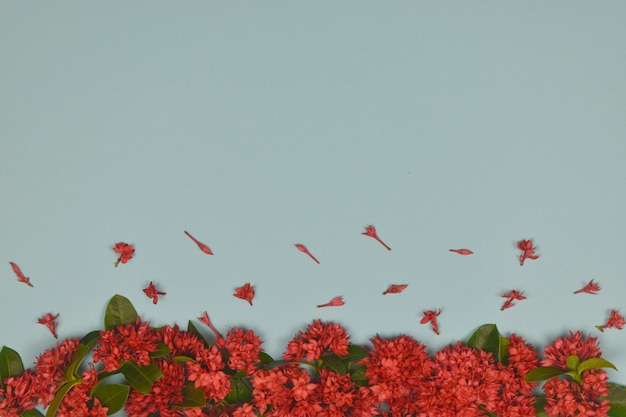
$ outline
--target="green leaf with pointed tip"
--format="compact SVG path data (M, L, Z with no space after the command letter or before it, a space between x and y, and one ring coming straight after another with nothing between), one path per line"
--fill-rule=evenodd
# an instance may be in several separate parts
M368 378L365 377L365 374L366 368L364 365L360 365L351 373L350 378L351 382L352 382L357 386L367 386L369 382Z
M188 329L187 331L195 335L202 341L207 345L211 344L193 323L190 319L188 322Z
M146 394L150 393L153 383L163 375L158 367L154 362L146 366L140 367L134 362L126 362L121 366L121 371L129 384L136 390L142 393Z
M171 349L165 344L161 342L157 344L157 350L149 353L149 357L152 358L157 358L164 357L168 354L171 353Z
M58 391L56 393L48 408L45 417L54 417L60 404L64 398L67 393L76 385L80 384L81 381L78 379L73 379L62 384Z
M187 362L199 363L196 360L190 357L181 355L177 355L179 356L174 356L172 359L176 362L182 363Z
M348 369L347 365L335 354L328 354L330 355L325 355L320 358L322 364L343 376L347 373Z
M509 354L508 351L508 347L510 343L508 339L506 337L499 335L499 349L497 358L498 362L505 364L507 362Z
M535 406L536 414L537 417L548 417L548 415L544 410L544 409L546 402L546 397L542 395L537 397L534 406Z
M138 315L132 303L126 298L118 294L116 294L109 302L106 308L104 320L104 325L106 330L114 329L118 326L136 322Z
M487 324L478 328L473 334L467 342L467 346L476 349L482 350L487 352L491 352L496 360L500 350L500 335L496 325L494 324Z
M259 352L259 359L262 364L268 364L274 361L274 360L270 355L265 352Z
M579 383L577 384L582 384L582 379L581 377L576 371L572 370L565 373L570 376L574 382Z
M340 358L345 363L353 362L355 363L369 356L369 351L361 346L353 345L349 345L348 350L348 354Z
M88 333L81 339L80 343L89 346L93 346L100 338L100 330L96 330Z
M565 374L565 371L559 368L555 367L540 367L530 371L526 374L525 379L528 382L540 382L545 381L558 376Z
M577 370L580 375L585 371L590 369L594 369L611 368L617 371L617 368L610 362L602 358L592 358L586 360L582 362L578 365Z
M187 381L185 385L182 390L183 399L182 403L176 405L177 407L186 408L200 408L206 406L206 397L204 391L201 387L197 388L195 387L193 382Z
M103 406L108 407L108 415L115 413L123 408L127 400L131 388L128 385L118 384L99 385L92 393L93 396L98 399Z
M31 410L27 410L19 414L20 417L44 417L44 414L39 411L40 410L33 409Z
M226 396L225 400L231 403L240 402L248 402L252 400L252 387L246 379L238 377L231 377L230 381L231 383L231 389L230 393Z
M80 366L83 361L87 356L92 348L86 345L80 344L73 353L71 362L66 371L66 380L80 380L80 376L78 370Z
M19 354L14 350L6 346L4 346L0 351L0 384L2 380L11 377L17 377L23 374L24 368L22 360Z
M578 369L578 366L580 362L580 358L576 355L571 355L566 358L566 364L568 368L569 369L574 371Z

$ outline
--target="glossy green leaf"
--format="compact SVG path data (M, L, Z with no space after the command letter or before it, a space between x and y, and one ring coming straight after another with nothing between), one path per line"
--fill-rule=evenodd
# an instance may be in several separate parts
M259 352L259 359L262 364L268 364L274 361L274 359L268 354L264 352Z
M610 403L610 409L608 413L608 417L626 417L626 407L622 405Z
M80 379L79 368L83 361L87 356L91 350L91 347L81 344L79 344L72 356L72 359L66 371L66 379L69 380Z
M126 362L121 366L121 371L129 384L136 390L142 393L146 394L150 393L153 383L162 376L162 373L156 364L152 363L147 366L140 367L134 362Z
M609 398L612 404L618 404L626 406L626 386L621 385L612 383L609 383L607 387L609 391Z
M0 351L0 382L4 379L10 377L17 377L23 374L24 370L23 363L19 354L14 350L8 347L4 346Z
M109 302L106 308L104 320L104 326L106 330L114 329L118 326L136 322L138 315L132 303L126 298L118 294L116 294Z
M348 354L340 358L345 363L355 363L369 356L368 350L360 346L354 345L349 345L348 350Z
M355 368L355 370L351 373L350 378L351 382L352 382L357 386L367 386L369 382L368 378L365 377L365 374L366 368L364 365L360 365Z
M555 367L539 367L527 373L525 379L528 382L540 382L545 381L558 376L565 374L565 371L559 368Z
M574 382L579 383L577 384L582 384L582 379L578 372L574 371L569 371L565 373L570 376Z
M183 399L182 403L175 405L183 408L198 408L206 406L206 399L204 391L201 387L197 388L195 387L193 382L187 381L185 385L182 390Z
M108 415L115 413L123 408L127 400L131 388L128 385L116 384L99 385L93 392L92 395L99 400L102 405L108 408Z
M568 369L576 371L578 368L579 363L580 365L580 358L576 355L571 355L566 358L566 364L568 368Z
M172 359L173 361L181 363L188 362L198 363L199 362L190 357L181 355L177 355L179 356L174 356Z
M248 402L252 400L252 387L249 382L245 379L240 377L231 377L230 381L231 383L231 392L226 396L226 400L231 403L240 402Z
M44 417L44 414L39 411L40 410L33 409L31 410L27 410L19 414L20 417Z
M469 339L466 346L473 348L493 353L492 354L496 359L500 350L500 336L496 324L487 324L478 328Z
M506 337L499 335L499 349L497 359L500 363L507 363L508 358L509 354L508 351L508 347L510 343L508 339Z
M544 410L544 409L546 402L546 397L542 395L543 396L540 396L536 397L535 405L536 415L538 417L548 417L548 415Z
M577 369L578 373L582 375L583 372L587 370L594 369L611 368L617 371L617 368L610 362L602 358L591 358L580 363Z
M188 322L188 327L187 331L195 335L202 341L207 345L211 344L210 343L206 338L199 330L190 319Z
M56 393L48 408L45 417L54 417L56 414L58 408L67 393L76 385L80 384L81 381L78 379L73 379L62 384L58 391Z
M149 353L149 357L152 358L157 358L164 357L170 353L171 353L171 349L165 344L161 342L157 344L157 350L153 352Z
M333 370L341 375L345 375L348 370L347 364L342 361L337 355L333 354L328 354L330 355L325 355L321 357L322 364Z
M93 347L93 346L100 338L100 330L96 330L88 333L81 339L80 343L89 346Z

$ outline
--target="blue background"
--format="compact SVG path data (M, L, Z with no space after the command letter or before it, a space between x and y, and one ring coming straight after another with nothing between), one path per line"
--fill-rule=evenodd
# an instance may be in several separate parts
M406 333L428 345L431 352L468 335L482 323L496 323L503 333L517 332L539 348L574 329L598 337L605 357L623 370L609 377L626 384L626 332L611 329L601 333L593 326L605 323L611 308L626 313L624 248L626 196L626 3L622 1L541 1L257 2L1 2L0 11L0 344L19 350L26 364L55 342L48 330L34 322L47 312L59 313L59 338L79 336L101 326L106 303L116 292L130 298L143 318L157 325L188 322L206 311L221 332L235 325L257 330L271 355L279 356L288 340L315 318L344 323L356 343L365 343L378 332L385 337ZM520 267L515 240L534 239L541 257ZM112 246L122 240L136 246L136 258L116 269ZM423 311L441 308L439 337L419 322ZM231 294L247 281L257 288L253 307ZM529 297L503 312L501 295L514 288ZM167 294L154 306L141 290L152 281ZM603 287L599 295L571 294L593 278ZM187 229L216 253L207 257L182 233ZM18 283L8 262L16 262L36 287ZM391 251L360 232L373 223ZM343 294L345 306L318 310L315 306ZM410 284L402 294L381 295L389 284ZM318 265L293 246L302 242L322 263ZM459 256L448 249L473 249L473 256Z

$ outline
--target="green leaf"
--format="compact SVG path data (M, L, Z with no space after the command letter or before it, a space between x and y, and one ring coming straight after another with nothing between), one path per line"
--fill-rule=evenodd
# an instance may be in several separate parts
M570 376L574 382L579 383L577 384L582 384L582 379L580 375L575 371L571 370L573 371L569 371L565 373Z
M351 374L350 379L356 386L367 386L369 382L368 378L365 377L366 366L362 365L358 365L355 369Z
M264 352L259 352L259 359L261 363L265 365L270 363L274 361L274 359L268 354Z
M337 355L333 354L328 354L330 355L325 355L320 358L321 362L329 368L343 376L347 373L348 367Z
M580 358L576 355L571 355L566 358L566 364L568 368L569 369L575 371L578 369L578 366L580 362Z
M153 383L163 375L157 365L154 362L147 366L140 367L134 362L126 362L121 366L121 371L129 384L136 390L142 393L146 394L150 393Z
M535 403L536 417L548 417L548 415L544 410L544 409L546 402L546 397L542 395L543 396L537 396L536 399Z
M241 403L248 402L252 400L252 387L249 382L245 379L241 377L234 377L236 376L230 378L231 386L231 392L225 397L226 401L233 403L239 402Z
M109 302L106 308L104 322L105 329L109 330L114 329L118 326L136 322L138 315L132 303L126 298L118 294L116 294Z
M610 383L608 386L609 394L608 398L611 402L611 404L618 404L626 407L626 386Z
M608 417L626 417L626 407L622 405L610 403L610 409L608 413Z
M48 407L45 417L54 417L56 414L58 408L67 393L76 385L81 383L81 379L73 379L62 384Z
M19 414L20 417L44 417L44 414L39 411L40 410L33 409L31 410L27 410Z
M467 346L472 348L481 350L492 353L493 356L497 361L500 350L501 341L499 332L495 324L487 324L478 328L473 334L467 342Z
M509 355L508 351L508 347L510 343L508 339L506 337L499 335L499 349L497 359L500 363L506 364Z
M175 405L178 407L185 408L200 408L206 406L206 399L204 391L201 387L195 389L194 383L188 380L182 390L183 402Z
M171 349L165 344L161 342L157 344L157 350L153 352L149 353L149 357L152 358L157 358L164 357L168 354L171 353Z
M355 363L369 356L369 351L361 346L353 345L349 345L348 350L348 354L340 358L346 363L353 362Z
M81 344L93 347L95 344L100 338L100 330L96 330L88 333L82 338L80 342Z
M24 370L23 363L19 354L14 350L8 347L4 346L0 351L0 384L2 380L11 377L17 377L23 374Z
M545 381L558 376L565 374L565 371L559 368L555 367L539 367L527 373L525 379L528 382L540 382Z
M118 384L99 385L93 392L92 395L99 400L102 405L108 408L108 415L115 413L123 408L127 400L131 388L128 385Z
M610 362L602 358L591 358L580 363L577 370L580 375L585 371L590 369L594 369L611 368L617 371L617 368Z
M80 380L80 376L78 370L80 366L83 361L87 356L91 350L91 347L81 344L79 344L72 356L72 359L66 371L66 380Z
M187 331L195 335L208 346L210 343L206 338L193 323L190 319L188 322L188 329Z

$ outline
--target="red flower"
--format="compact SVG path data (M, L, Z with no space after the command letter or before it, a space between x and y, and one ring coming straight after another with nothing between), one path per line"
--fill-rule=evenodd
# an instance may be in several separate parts
M601 326L596 326L602 333L605 329L614 327L619 330L623 329L626 322L625 318L616 310L610 310L610 316L605 324Z
M597 338L588 336L585 340L581 331L577 331L576 333L570 332L570 337L558 338L550 345L545 347L543 355L545 359L541 361L541 366L546 367L554 366L565 370L569 370L567 363L567 358L572 355L577 355L582 362L588 359L601 357L601 352L597 343Z
M375 227L372 225L370 225L365 228L365 232L363 232L360 234L368 236L373 238L383 245L386 249L390 251L391 249L388 245L383 242L378 236Z
M514 300L522 300L526 299L522 292L518 292L517 290L511 290L509 293L502 295L502 298L507 298L506 302L505 302L501 308L501 311L512 307L515 305Z
M151 281L148 287L144 289L143 290L147 297L152 298L153 302L153 304L157 304L158 302L158 296L161 295L166 295L166 293L164 292L159 291L153 283L152 281Z
M211 322L207 312L205 311L203 314L203 316L198 318L199 321L208 326L215 335L217 339L223 339L223 337L217 330L213 325Z
M296 248L300 251L306 254L318 264L320 263L318 259L310 253L310 252L304 245L300 244L295 244Z
M123 264L127 263L131 258L132 260L135 250L131 245L124 242L120 242L116 244L114 248L113 247L114 252L120 254L120 255L115 264L116 268L120 262Z
M522 252L519 257L520 265L523 266L525 259L536 260L539 256L535 252L537 247L533 247L533 243L532 240L521 240L516 243L519 250L523 251Z
M470 255L474 253L471 250L467 249L450 249L449 251L457 253L461 255Z
M26 277L25 276L21 271L19 267L14 263L10 261L10 264L18 279L18 282L22 282L27 284L28 286L33 287L33 285L30 281L30 278Z
M403 291L403 290L407 288L408 284L398 285L391 284L382 294L385 295L391 293L399 293Z
M186 231L183 232L198 246L198 247L201 251L209 255L213 255L213 253L209 247L196 239L191 234Z
M54 315L54 316L50 313L46 313L46 315L45 316L38 319L37 323L40 324L46 325L55 338L58 338L56 332L56 328L57 324L56 319L58 318L59 314Z
M441 312L441 308L436 312L433 310L427 311L423 313L423 317L420 322L421 324L425 324L430 322L432 325L432 329L435 334L439 335L439 331L437 319Z
M343 298L342 296L338 296L336 297L335 297L329 302L325 304L323 304L317 305L317 308L327 307L334 306L343 306L344 304Z
M235 292L236 291L233 295L238 298L243 299L249 302L250 305L252 305L252 298L253 300L255 294L254 289L255 288L249 284L251 283L247 283L240 287L236 288Z
M574 292L574 294L585 293L596 295L599 290L600 292L600 287L596 282L595 284L593 279L587 283L584 287Z

